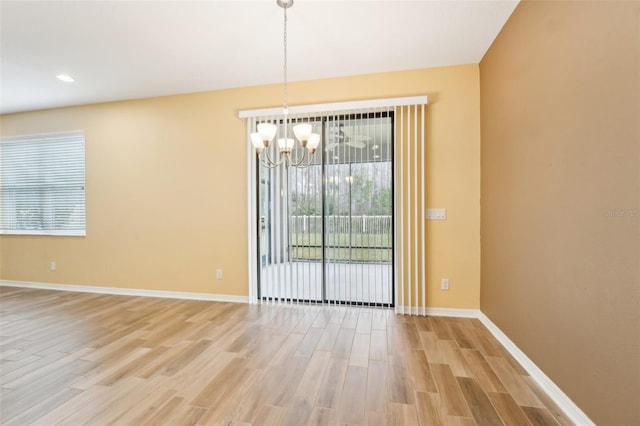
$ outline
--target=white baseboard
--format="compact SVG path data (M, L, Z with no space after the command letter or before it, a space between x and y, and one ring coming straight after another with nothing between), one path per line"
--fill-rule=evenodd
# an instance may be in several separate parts
M217 294L152 290L125 288L60 284L33 282L22 281L0 280L0 286L5 286L29 288L50 290L80 292L132 296L150 297L180 299L226 302L241 303L248 303L250 299L246 296L240 296Z
M445 316L449 317L472 318L479 318L480 311L476 309L465 309L443 308L426 308L425 314L429 316Z
M402 306L395 306L395 313L400 314L424 316L441 316L450 317L473 318L479 318L480 311L476 309L467 309L445 308L420 307Z
M596 425L535 363L506 336L484 313L480 312L479 319L483 324L529 374L537 383L542 389L576 425L587 426Z

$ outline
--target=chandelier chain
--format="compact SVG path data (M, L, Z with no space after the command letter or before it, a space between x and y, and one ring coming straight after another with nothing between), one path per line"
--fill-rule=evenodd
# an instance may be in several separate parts
M286 112L288 108L288 86L287 63L287 7L283 7L284 13L284 62L283 66L284 82L284 108Z

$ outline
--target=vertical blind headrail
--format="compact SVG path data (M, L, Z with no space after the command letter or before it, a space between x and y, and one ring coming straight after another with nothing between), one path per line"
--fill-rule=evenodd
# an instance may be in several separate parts
M367 109L378 108L388 108L392 110L397 107L412 105L426 105L429 97L425 96L417 96L397 98L389 98L344 102L313 104L293 106L288 106L288 113L290 118L295 118L296 114L307 115L315 114L322 116L330 116L343 114L347 111L354 113L361 113ZM273 108L243 110L239 111L238 115L240 119L248 118L282 116L282 107L271 107Z

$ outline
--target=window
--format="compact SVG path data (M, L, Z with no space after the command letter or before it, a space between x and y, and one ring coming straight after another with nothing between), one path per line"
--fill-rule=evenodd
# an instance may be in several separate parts
M0 234L86 236L85 203L85 145L84 132L80 131L2 138L0 142Z

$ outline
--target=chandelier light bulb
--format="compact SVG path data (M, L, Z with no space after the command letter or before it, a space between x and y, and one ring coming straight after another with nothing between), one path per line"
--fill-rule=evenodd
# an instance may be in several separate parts
M281 152L289 153L291 152L293 148L295 143L294 139L290 138L279 138L278 141L278 145Z
M306 123L301 123L303 124L298 124L293 127L293 130L296 137L303 145L307 142L312 132L312 127L310 124Z
M264 142L262 138L259 133L253 133L249 136L251 136L251 140L252 144L258 153L261 153L265 146Z
M312 134L311 134L307 143L307 148L311 154L315 153L315 151L317 148L320 142L320 135L315 133L314 133Z
M271 123L260 123L257 127L258 132L265 143L265 147L273 140L276 134L277 130L277 126Z

